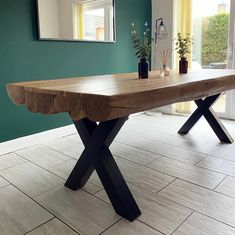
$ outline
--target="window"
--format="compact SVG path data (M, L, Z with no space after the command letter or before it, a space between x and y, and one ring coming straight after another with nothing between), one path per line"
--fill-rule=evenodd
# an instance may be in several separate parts
M90 1L85 1L81 3L73 5L74 19L74 38L79 40L80 39L90 40L103 41L107 41L114 40L113 31L113 8L112 1L106 1L108 0L102 1L103 0L94 2Z

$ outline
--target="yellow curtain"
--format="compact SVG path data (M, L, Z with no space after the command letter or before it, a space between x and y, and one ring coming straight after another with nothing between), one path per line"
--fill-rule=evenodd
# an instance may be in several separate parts
M176 33L181 33L181 35L185 36L188 34L192 35L192 0L177 0L176 8L177 20L177 29ZM179 103L174 105L174 111L177 113L190 113L191 111L191 102L182 102L184 103ZM189 69L191 66L192 59L192 55L191 53L187 55L187 58L189 62ZM175 59L175 64L178 69L178 63L179 59L178 54Z
M76 39L83 40L81 39L85 39L84 24L84 9L83 4L77 4L75 7L75 11L76 27L77 25L76 30Z

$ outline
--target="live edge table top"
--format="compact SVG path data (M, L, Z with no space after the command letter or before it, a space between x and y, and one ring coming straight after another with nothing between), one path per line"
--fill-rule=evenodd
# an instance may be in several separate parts
M79 120L83 118L88 118L93 121L105 121L120 117L127 116L130 114L178 102L194 100L205 97L225 91L235 89L235 70L204 70L190 71L188 74L180 75L172 70L170 76L162 78L159 76L159 72L150 72L150 79L138 79L138 73L132 73L96 76L49 80L13 83L7 85L7 90L10 97L17 105L26 105L31 112L39 112L45 114L52 114L64 112L68 112L73 120Z

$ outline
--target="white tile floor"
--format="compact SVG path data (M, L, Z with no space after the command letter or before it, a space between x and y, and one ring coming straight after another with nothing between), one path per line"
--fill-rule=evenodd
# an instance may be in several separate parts
M205 121L201 120L187 136L178 136L177 131L185 121L186 117L162 115L158 116L151 116L141 115L130 118L117 137L111 148L117 162L142 212L141 216L133 224L116 215L95 172L85 187L77 192L73 192L63 186L66 179L83 149L80 139L76 133L69 135L67 131L63 137L57 138L50 135L46 141L41 140L35 146L35 138L30 146L24 149L13 146L14 152L0 156L0 235L19 235L23 234L36 235L68 235L79 234L96 235L100 234L109 235L171 235L235 235L235 144L221 144ZM229 121L223 121L231 134L235 139L235 122Z

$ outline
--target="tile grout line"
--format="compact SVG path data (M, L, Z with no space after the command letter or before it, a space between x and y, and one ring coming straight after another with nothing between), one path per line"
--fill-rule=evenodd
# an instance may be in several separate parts
M208 155L207 151L206 154L205 152L201 152L193 149L192 150L187 148L182 147L181 145L185 144L183 142L180 146L176 146L179 147L181 149L187 150L190 151L201 154L204 154ZM197 141L197 143L198 143L198 142ZM200 144L200 143L199 142L199 144Z
M218 170L214 170L208 169L209 168L202 166L198 166L197 164L197 167L208 170L214 172L224 175L225 175L235 178L235 175L230 175L226 173L227 174L219 172Z
M43 167L23 157L16 153L17 155L21 157L27 161L26 163L29 162L46 171L66 182L66 178L65 180L64 178L60 176L55 174L55 173L50 171L50 170ZM91 193L83 188L79 189L82 190L87 193L104 202L109 205L110 205L110 204L100 198L95 195L96 194L104 189L104 188L101 189L94 193ZM41 193L36 196L33 196L35 197L39 196L43 194L59 187L61 185L58 185L46 191ZM18 189L14 184L10 182L1 175L0 176L3 178L12 185ZM34 198L32 197L32 198L24 192L23 191L19 189L21 191L26 195L32 199ZM63 163L69 162L67 161ZM71 161L70 159L69 161ZM63 164L62 162L61 164ZM59 163L58 165L60 165Z
M216 188L224 182L228 177L228 175L224 175L226 176L221 180L222 181L218 183L214 188L214 189L211 190L217 192L216 189Z
M231 196L227 194L217 191L212 191L214 192L221 195L225 196L231 199L235 199L235 196ZM235 226L234 225L234 227L235 227Z
M62 154L67 157L71 159L69 160L74 160L72 159L78 160L76 158L64 153L52 148L48 146L43 144L44 143L39 143L41 144L37 144L44 147L50 150L52 150L60 154Z
M138 148L136 149L140 149L140 150L155 154L156 155L158 155L158 157L155 157L157 158L152 160L148 163L144 164L144 165L130 160L126 158L124 158L124 157L117 154L113 154L117 157L130 162L131 163L137 164L137 165L146 167L150 168L147 166L160 158L166 158L170 160L178 161L179 163L184 164L188 166L196 166L195 164L199 163L198 162L191 164L185 161L184 161L174 158L171 157L163 154L159 154L154 152L152 152L142 149ZM206 155L201 159L200 158L199 162L206 158L207 157ZM208 168L208 170L213 172L215 170L209 170ZM132 147L134 147L133 145Z
M143 224L147 226L160 233L163 235L168 235L163 232L157 229L146 223L139 218L137 218L138 221Z
M44 225L56 218L57 217L54 217L45 222L40 225L39 225L36 227L32 229L25 233L23 234L26 235L31 232Z
M109 229L123 219L121 218L123 217L120 218L111 225L105 229L103 229L105 230L98 234L99 235L100 235L107 231Z
M233 226L217 219L201 212L197 210L191 208L180 203L166 197L162 195L158 195L165 198L166 199L167 199L172 202L184 207L185 208L189 209L190 210L200 214L211 219L223 224L230 227L235 229L235 226Z
M121 158L131 163L136 164L142 167L153 170L153 171L158 172L164 175L165 175L188 182L201 187L211 190L211 189L201 185L188 181L184 179L182 179L178 177L176 177L170 174L165 173L159 170L154 169L148 166L148 164L146 165L142 165L135 162L133 162L123 158ZM56 177L60 178L61 179L64 181L66 181L67 180L60 176L55 174L54 172L50 171L50 169L45 168L35 163L30 160L25 158L24 156L17 154L19 153L14 153L17 155L27 161L48 172ZM225 175L219 172L202 167L195 165L195 167L197 167L205 169L209 171L218 173L222 175ZM66 163L72 160L73 160L77 161L74 159L68 159L68 161L63 162ZM64 164L62 163L59 164L57 164L54 166L52 167L56 167L58 165ZM182 162L182 164L188 165L184 162L180 161L178 162ZM63 154L62 152L56 151L57 152L61 154ZM166 157L166 158L171 159L173 158ZM146 189L146 191L153 192L151 191L150 191ZM152 161L156 161L158 159L156 159ZM177 161L179 160L174 159L173 160ZM94 195L94 194L98 192L96 192L95 193L90 195ZM162 156L160 157L164 157L166 156ZM136 186L139 186L137 185L133 184ZM201 158L200 162L202 160ZM84 190L84 191L88 192L85 190ZM26 163L21 163L24 164ZM142 186L141 188L143 189ZM100 191L103 189L99 190ZM194 166L193 164L192 166Z
M152 168L146 165L146 166L130 161L126 159L123 160L125 160L131 163L133 163L145 168L153 170L153 171L161 173L161 174L169 176L175 178L174 180L176 179L180 179L184 181L188 182L201 187L211 190L211 189L195 183L185 180L163 172ZM17 153L14 154L16 154L24 159L29 162L30 162L35 165L48 172L56 177L57 177L65 181L67 180L62 177L60 176L55 174L55 173L50 171L50 169L47 169L33 162L32 161L25 158ZM74 159L70 159L67 161L65 161L65 163L70 161ZM151 192L153 192L146 189L145 189L146 191ZM63 164L63 163L55 165L55 166ZM97 192L94 193L94 194L90 194L92 195L96 194ZM84 191L89 193L88 191L84 190ZM55 152L62 153L58 151L57 151ZM139 186L135 184L134 184L132 185ZM206 169L210 171L212 170ZM145 188L139 187L143 189ZM156 158L154 161L157 160ZM223 174L220 173L222 176ZM166 156L161 156L164 157ZM179 160L174 160L177 161ZM187 165L186 162L185 164ZM99 190L100 191L103 189ZM120 158L122 159L124 158ZM169 159L171 159L170 157ZM181 162L180 160L179 162ZM182 163L184 163L183 161ZM216 172L218 173L220 172Z
M165 156L159 155L159 157L151 161L144 165L144 166L148 168L148 164L149 165L153 163L157 160Z
M33 147L38 145L39 144L34 144L31 146L24 147L16 150L11 151L13 152L8 152L0 155L0 158L3 156L14 153L17 151L19 151L29 148Z
M147 168L163 174L171 177L176 178L173 180L179 179L177 180L181 180L194 185L201 187L205 189L207 189L213 191L213 189L207 187L193 182L189 181L185 179L183 179L179 177L174 176L170 174L162 172L161 170L154 169L148 166L145 167ZM209 171L220 174L222 176L226 177L226 175L221 173L209 170ZM194 166L193 164L192 166ZM208 170L207 168L206 170Z
M198 167L198 165L196 164L198 164L202 161L206 159L209 155L207 153L204 158L200 159L198 162L194 163L195 164L193 165Z
M235 230L235 225L233 226L217 219L201 212L185 205L167 197L166 197L163 195L157 193L157 195L158 195L165 198L166 199L181 206L183 206L183 207L198 213L214 220L228 226L234 228ZM212 192L225 196L229 197L227 198L235 199L235 198L228 196L224 194L218 192L212 191ZM207 190L209 190L208 188Z
M224 157L222 157L218 155L213 155L213 153L207 152L201 152L193 150L186 148L179 147L182 149L190 151L197 153L203 154L207 156L205 157L211 157L221 159L227 161L229 161L235 163L235 160L231 160L227 159ZM204 159L201 159L200 161L195 164L197 164Z
M123 160L125 160L143 167L145 167L160 173L171 177L175 178L174 180L167 185L163 187L160 191L156 192L157 193L161 191L170 184L177 179L179 179L181 180L195 185L212 191L219 193L219 194L227 196L231 198L235 198L228 195L215 191L211 189L195 183L182 179L160 171L155 169L149 168L151 167L146 166L133 162L130 161L126 159ZM17 153L14 153L25 160L27 161L25 162L29 162L52 174L56 177L57 177L63 180L64 181L66 181L67 180L60 176L55 174L55 173L50 171L50 170L43 167L25 158ZM200 166L194 165L197 167L201 168L214 172L218 173L222 175L223 175L222 173L217 171L208 169ZM101 199L97 197L94 195L104 189L101 189L93 194L83 189L82 190L84 191L96 197L96 198ZM139 187L139 186L132 183L130 183L142 189L144 189L145 188ZM154 192L153 192L146 189L145 190L148 192L154 193ZM69 160L65 162L65 163L70 161L74 159L69 159ZM62 152L56 151L57 152L61 154L63 154ZM59 186L58 185L52 188L53 189ZM44 193L46 193L45 192L38 194L40 195ZM166 158L172 159L173 158L166 157ZM202 158L199 162L203 160ZM187 165L185 162L181 162L183 163L184 163ZM177 161L179 160L173 159ZM165 157L166 156L163 156L161 157ZM156 158L154 161L157 160ZM58 164L56 165L61 165L59 164ZM226 174L225 177L226 179ZM46 145L45 147L47 147ZM178 161L180 162L182 161ZM62 162L61 164L63 164ZM193 164L192 166L194 166ZM50 191L49 189L48 191ZM10 183L11 185L11 182Z
M192 165L197 164L198 162L193 164L190 164L185 161L180 160L175 158L170 157L170 156L154 152L143 148L137 147L133 145L128 144L118 141L116 142L118 142L125 145L136 148L136 149L140 149L140 150L148 152L154 154L159 155L159 157L163 157L174 160L187 164ZM192 151L192 150L185 149L183 150L190 151L191 151L195 153L201 154L205 156L203 157L201 157L203 158L198 161L200 162L202 160L207 157L208 154L205 153ZM167 144L172 147L176 147L178 146L174 146ZM134 162L137 164L141 165L141 164ZM127 160L129 159L124 158ZM155 160L157 160L156 158Z
M160 192L162 190L170 184L177 179L187 182L200 187L213 191L212 189L208 188L198 184L188 181L184 179L182 179L178 177L173 176L169 174L167 174L155 169L153 169L147 166L141 165L137 163L134 163L140 166L145 167L152 170L168 176L175 178L175 179L165 186L159 191L157 192L153 192L148 190L133 183L129 182L129 183L133 184L133 185L138 187L147 191L147 192L156 193ZM24 159L29 162L33 164L50 173L56 177L57 177L63 180L64 181L66 181L67 180L60 176L55 174L55 173L50 171L50 170L43 167L39 165L34 163L27 159L17 153L14 154L16 154ZM223 175L222 173L212 170L203 167L197 166L195 166L201 168L214 172L218 173L222 175ZM102 189L101 189L97 192L93 193L93 194L83 189L82 190L88 193L93 196L100 191L104 190ZM67 161L63 163L65 163L70 161L74 159L70 159ZM129 162L131 162L126 159L123 159ZM58 185L54 187L53 188L53 189L57 187L58 187ZM218 193L225 195L219 192L217 192L217 193ZM44 193L40 193L39 195L43 194ZM56 151L59 153L61 152ZM161 157L166 157L164 156L163 156ZM61 165L59 164L58 164L56 165ZM170 157L169 159L171 159ZM180 160L179 162L181 162ZM63 164L62 162L61 164ZM48 191L50 191L49 189ZM229 195L228 197L230 197ZM233 198L232 196L231 198ZM100 199L99 197L98 199Z
M35 198L47 193L63 185L65 185L61 183L61 184L56 185L50 189L47 190L36 195L31 196L26 193L25 194L29 196L31 198Z
M105 189L103 188L101 189L96 192L92 194L94 196L103 190ZM103 185L102 184L102 186L103 186Z
M180 145L183 145L187 140L184 141L184 142L178 145L172 145L168 143L162 142L160 142L161 144L166 145L173 147L174 147L185 150L195 152L193 153L204 154L209 154L207 153L206 153L194 150L191 150L187 148L184 148ZM147 150L140 147L137 147L131 144L129 144L121 140L114 140L122 144L125 144L129 146L137 148L143 150L147 151L152 153L152 151Z
M152 161L153 162L157 160L157 159L161 157L165 157L169 159L172 159L176 161L182 162L182 163L187 165L187 163L183 161L181 161L177 159L172 158L161 154L158 154L154 152L148 151L144 149L139 148L134 146L132 146L132 147L143 150L144 151L159 155L160 156ZM157 170L155 169L153 169L147 166L148 164L152 164L150 163L143 165L133 161L131 161L116 154L115 155L120 158L128 161L132 163L138 164L140 166L144 166L151 169L166 175L176 178L176 177ZM50 171L50 170L38 165L31 161L25 158L21 155L15 152L14 153L26 160L49 172L54 175L64 180L67 180L57 175ZM64 161L67 162L72 160L76 160L77 161L79 159L73 158L69 155L63 153L45 145L41 144L38 145L40 145L57 152L58 153L62 154L70 158L68 161ZM204 158L199 160L200 161L194 164L197 167L201 168L224 175L223 173L213 170L209 169L196 165L197 164L210 155L207 154ZM125 143L121 143L123 144L128 146L129 145ZM58 164L54 166L61 165L59 164ZM65 137L60 137L63 138ZM61 138L56 138L59 139ZM73 142L75 142L74 140ZM35 144L34 146L36 146ZM62 162L61 164L63 164ZM189 182L188 180L187 182ZM196 185L198 185L197 183ZM200 184L199 186L201 186Z
M64 181L66 181L66 179L64 179L64 178L60 176L55 174L55 173L50 171L49 169L45 168L44 167L39 165L36 163L35 163L28 159L23 156L22 156L17 153L14 154L16 154L20 157L24 159L25 160L27 161L25 163L21 163L23 164L30 163L48 172L56 177L57 177L63 180ZM56 167L56 166L67 163L72 160L68 159L70 160L63 162L59 164L57 164L51 167ZM9 167L8 169L15 167L14 165L13 167ZM16 166L22 165L20 164ZM1 172L0 170L0 174L1 176Z
M11 185L13 186L15 186L10 183L8 182L10 181L6 181L10 184L8 184L0 188L0 191L5 188Z
M218 222L231 228L235 229L235 226L233 226L224 222L210 216L200 212L196 210L194 211L199 214L209 218L216 221L217 222Z
M177 227L170 235L172 235L183 225L186 221L195 211L194 210L183 220Z
M171 184L178 179L176 178L174 179L170 182L157 192L154 194L158 194L159 196L159 193ZM161 196L161 195L160 194L160 196Z
M100 200L105 201L95 196L95 194L101 191L104 189L102 189L92 194L90 193L86 191L86 192L99 199ZM26 159L27 162L30 162L35 165L51 173L49 170L41 167L34 163ZM207 217L217 221L226 225L227 225L227 224L220 221L214 218L207 215L205 215ZM213 191L223 182L228 175L225 175L224 179L211 191ZM158 192L157 193L161 192L164 188L168 186L172 183L179 178L177 178L175 179L163 188ZM189 217L195 212L204 215L204 214L201 213L193 210L193 211L185 220ZM231 198L234 198L219 192L214 191L217 193L227 196ZM60 153L70 157L71 158L70 156L60 152L53 149L51 150L53 150ZM208 156L210 155L206 155L206 157L205 157L195 164L195 165L197 164ZM212 172L217 172L217 171L212 170L205 168L206 169ZM134 163L140 165L140 166L144 166L148 168L147 166L139 164L135 162L133 162ZM56 175L57 174L52 173L54 175L64 180L63 178ZM109 228L113 226L116 223L122 219L119 219L119 220L109 227ZM56 218L65 224L63 221L56 217L53 217ZM163 155L162 157L164 157L169 158L169 157ZM126 160L132 163L130 160L126 159L124 160ZM149 192L154 193L145 189L143 189ZM32 199L33 198L29 197L26 193L26 196ZM107 230L107 229L100 233L101 234ZM44 207L39 204L41 207L45 209ZM49 213L53 215L49 210L48 211ZM204 167L197 166L197 167L204 168ZM10 185L11 185L15 187L14 185L10 183ZM50 149L52 148L45 146L46 147ZM7 185L2 188L9 186L9 185ZM149 152L144 149L143 150L147 152ZM187 182L189 181L183 180L181 180ZM174 160L179 161L179 160L174 159ZM219 172L218 173L222 174L223 173ZM194 184L190 182L188 182L191 184ZM199 187L204 187L199 185ZM175 202L175 203L180 204L180 203ZM49 221L53 219L52 217ZM228 226L232 227L233 226L229 225ZM72 158L70 161L75 158ZM174 233L178 228L173 232ZM59 138L63 138L65 137L61 137ZM150 226L146 224L146 225L150 227ZM58 187L57 185L55 188ZM142 190L143 188L140 187ZM139 222L143 223L142 221ZM39 227L42 226L41 224ZM137 148L134 146L133 146L133 147ZM20 157L24 158L21 156L20 156ZM158 159L153 160L154 161ZM182 205L182 206L186 207L183 205ZM26 235L28 233L27 231ZM17 155L19 156L18 153ZM146 164L147 165L150 163ZM198 186L197 183L196 185ZM16 188L19 190L17 187ZM110 205L109 202L108 204ZM183 221L182 224L184 223ZM179 227L181 226L180 224ZM170 159L172 159L171 157ZM226 160L225 158L224 160ZM62 162L61 164L63 164ZM60 165L59 163L58 165ZM154 170L153 168L152 170ZM163 174L165 174L164 172ZM136 186L138 187L140 186ZM207 187L206 189L208 189ZM53 190L52 188L51 190ZM49 189L48 191L50 191ZM45 191L44 193L46 193ZM39 195L41 195L40 193ZM164 197L163 195L162 197ZM47 223L46 221L45 223ZM73 231L75 231L74 229ZM8 180L7 181L8 183Z
M71 229L77 233L77 231L71 227L71 226L67 224L58 217L52 212L37 201L32 197L31 197L28 195L23 191L15 185L12 182L11 184L4 187L4 188L8 186L12 186L22 193L23 194L28 198L30 199L36 204L40 207L42 208L55 218L56 218L62 222L66 225ZM54 189L58 187L60 186L55 187ZM5 179L4 176L3 178Z
M140 166L145 166L149 164L150 163L142 164L138 163L132 160L130 160L126 158L125 158L122 156L118 154L112 152L112 153L114 156L123 160L129 161L131 163L136 164ZM151 162L156 160L162 156L158 156L160 157L156 157L155 159L151 160Z

